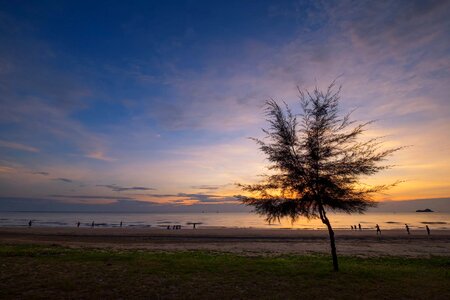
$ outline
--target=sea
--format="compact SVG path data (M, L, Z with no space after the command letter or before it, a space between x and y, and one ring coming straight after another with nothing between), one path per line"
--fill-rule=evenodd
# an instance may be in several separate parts
M313 219L299 218L294 224L288 219L283 219L279 222L268 223L263 217L251 212L230 213L226 212L190 213L98 213L76 212L0 212L0 227L26 227L31 219L33 227L75 227L79 221L81 227L90 227L94 221L95 227L119 227L121 221L124 228L167 228L167 226L180 225L184 228L191 228L193 223L198 223L196 228L248 228L303 229L318 230L326 228L319 219ZM424 229L427 224L432 229L450 229L450 213L424 212L401 213L377 212L370 212L363 214L327 213L335 229L347 229L351 230L351 226L361 225L363 229L373 229L377 223L383 229L403 229L406 223L412 229Z

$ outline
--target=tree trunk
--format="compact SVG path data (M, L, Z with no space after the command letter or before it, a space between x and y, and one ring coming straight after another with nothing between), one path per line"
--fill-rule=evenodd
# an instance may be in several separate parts
M327 226L329 234L330 239L331 251L332 256L333 264L334 271L339 271L338 261L336 249L335 242L334 232L332 227L328 219L324 210L320 212L320 214L322 222Z

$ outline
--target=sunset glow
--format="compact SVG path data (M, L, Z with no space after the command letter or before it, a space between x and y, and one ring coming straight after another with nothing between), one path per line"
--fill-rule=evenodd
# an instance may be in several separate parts
M235 184L256 182L268 163L250 137L263 138L262 128L266 126L263 105L270 98L287 103L296 113L300 113L297 86L302 89L325 88L335 77L342 86L341 113L356 109L352 116L359 121L377 120L364 135L385 137L386 146L408 146L385 162L396 166L364 181L368 184L387 184L400 180L405 181L385 194L376 195L377 200L406 200L450 197L450 35L449 2L370 1L330 1L323 5L318 1L148 1L124 3L41 1L28 2L3 1L0 10L0 210L43 209L76 210L77 205L112 205L127 211L175 210L184 207L198 211L206 210L241 209L233 196L242 193Z

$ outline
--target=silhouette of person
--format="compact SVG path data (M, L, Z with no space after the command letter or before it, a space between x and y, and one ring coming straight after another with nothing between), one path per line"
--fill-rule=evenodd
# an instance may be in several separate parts
M358 224L359 231L360 230L362 230L361 224Z
M426 230L428 235L430 235L430 227L429 229L428 225L426 225Z
M81 227L80 226L80 221L78 221L77 224L77 228Z
M351 225L351 230L353 230L353 225Z
M121 220L120 225L121 228L123 224Z
M95 226L95 222L93 221L92 220L91 227L93 228Z
M376 230L377 236L378 234L381 235L381 231L379 226L380 225L376 224Z
M30 228L32 225L32 220L29 220L28 225Z
M168 224L167 229L170 230L170 225L169 226Z
M409 236L410 233L409 226L406 224L405 225L406 230Z

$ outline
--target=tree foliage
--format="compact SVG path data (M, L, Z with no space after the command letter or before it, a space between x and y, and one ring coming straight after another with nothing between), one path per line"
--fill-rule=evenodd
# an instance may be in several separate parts
M327 211L339 211L349 213L363 213L368 207L376 205L372 197L374 193L388 188L393 185L368 186L361 183L361 177L372 175L391 166L382 163L386 158L400 148L382 149L382 142L380 138L361 139L362 135L371 122L359 123L350 119L351 112L341 117L339 113L340 88L333 83L323 92L316 87L312 93L299 90L302 114L295 116L286 104L281 106L273 99L266 102L266 114L269 127L263 130L266 135L265 140L255 139L270 163L271 175L265 175L260 183L249 185L239 185L251 196L240 196L243 203L254 207L257 213L265 216L269 222L288 216L293 222L301 216L309 218L320 218L330 231L330 237L333 232L327 216ZM331 246L334 247L334 233Z

